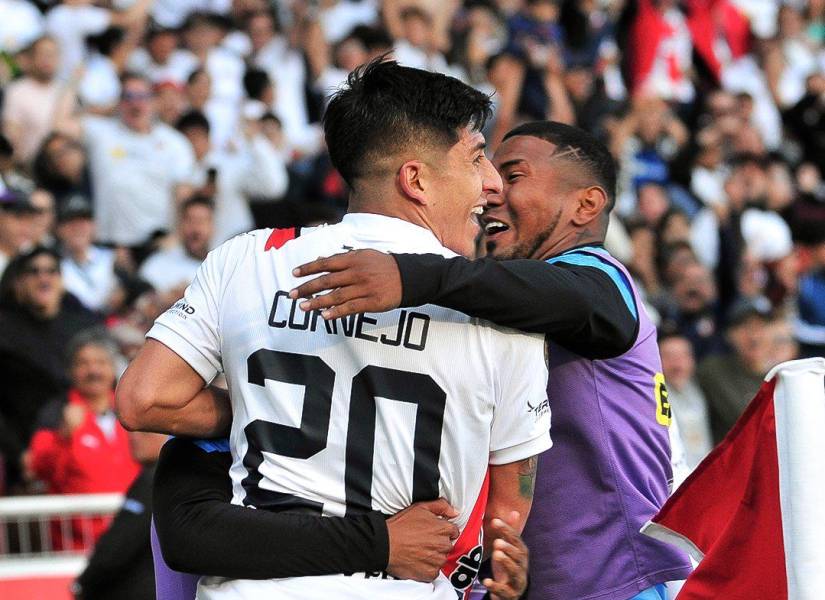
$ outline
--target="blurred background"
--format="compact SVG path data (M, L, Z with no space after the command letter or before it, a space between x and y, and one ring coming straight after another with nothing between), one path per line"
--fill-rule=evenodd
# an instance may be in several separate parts
M526 120L551 119L584 127L607 143L620 167L618 198L606 245L631 271L657 324L669 396L692 467L731 427L772 365L825 350L825 0L281 0L68 0L64 2L0 0L0 497L0 589L10 598L60 597L33 591L52 575L65 595L97 542L99 550L73 589L77 597L152 598L146 529L152 464L162 439L126 435L112 412L112 388L156 316L179 298L208 251L234 235L258 227L291 227L337 221L346 209L347 187L327 160L320 123L327 97L358 65L387 52L404 65L450 74L492 95L496 113L485 132L492 152L506 131ZM39 558L52 561L25 582L13 583ZM128 581L134 597L109 587Z

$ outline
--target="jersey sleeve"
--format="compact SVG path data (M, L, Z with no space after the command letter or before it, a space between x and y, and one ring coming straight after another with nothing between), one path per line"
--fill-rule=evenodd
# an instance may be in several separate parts
M222 370L220 335L220 300L228 246L228 242L210 253L199 268L193 281L187 288L183 297L157 318L154 325L146 335L166 345L185 361L208 383Z
M489 463L494 465L505 464L525 459L540 453L551 447L550 428L550 410L547 392L548 373L546 363L543 337L536 335L527 335L505 330L493 329L498 374L496 405L491 430Z

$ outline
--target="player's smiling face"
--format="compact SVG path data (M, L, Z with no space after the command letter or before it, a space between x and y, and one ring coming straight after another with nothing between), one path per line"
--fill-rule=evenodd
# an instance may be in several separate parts
M572 214L575 210L575 203L571 202L570 193L577 188L571 177L564 175L570 170L567 162L554 156L555 145L537 137L522 135L509 138L500 145L493 159L493 164L500 173L503 183L502 193L488 196L488 204L482 217L483 237L488 255L498 259L529 258L546 258L557 241L568 232Z
M500 176L484 152L485 140L483 134L465 129L461 132L459 141L448 150L442 164L435 165L437 174L435 201L431 205L432 216L437 221L432 225L443 245L464 256L472 256L474 252L474 242L480 232L479 218L489 196L500 194L502 185Z

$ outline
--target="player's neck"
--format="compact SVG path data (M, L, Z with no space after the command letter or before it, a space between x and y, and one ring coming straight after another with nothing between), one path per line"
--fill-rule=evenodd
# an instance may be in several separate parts
M364 199L357 199L353 197L350 199L348 213L366 213L390 217L405 221L432 231L431 225L421 211L417 211L408 203L377 202Z

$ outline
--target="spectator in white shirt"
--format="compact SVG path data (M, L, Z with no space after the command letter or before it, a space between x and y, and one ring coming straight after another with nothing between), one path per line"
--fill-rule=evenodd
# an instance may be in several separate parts
M198 65L198 60L192 53L179 47L180 38L176 30L157 27L153 27L147 33L145 40L145 47L138 48L130 57L128 63L128 68L145 76L153 83L172 82L181 86L186 83L187 78Z
M0 51L4 51L10 54L14 54L25 48L44 34L44 19L39 10L30 2L26 0L0 0L0 13L3 17L0 21Z
M20 56L24 68L25 76L9 84L5 91L3 107L3 126L4 134L14 147L17 161L21 163L27 163L33 158L43 140L51 130L54 123L69 116L72 112L76 103L75 96L56 76L60 54L58 46L53 38L45 36L33 42Z
M191 147L185 138L171 127L156 121L155 99L151 84L144 78L134 74L124 74L121 83L122 92L118 117L110 118L87 116L82 120L82 129L87 146L93 182L95 215L100 241L132 248L138 253L159 232L168 232L173 229L176 203L190 194L193 179L194 159Z
M58 214L57 234L62 249L61 269L65 289L72 294L89 310L102 313L108 311L120 286L115 271L116 256L114 251L94 245L95 231L91 202L81 195L73 195L65 201Z
M179 243L170 248L158 250L145 261L139 271L139 276L152 286L160 296L163 306L169 306L183 295L183 291L192 281L200 265L208 253L214 234L214 207L212 202L202 196L195 196L182 204L178 229Z
M97 6L90 0L64 0L46 14L46 30L57 39L61 49L61 74L66 78L86 59L85 40L87 36L100 34L111 26L129 28L146 18L148 8L154 0L137 0L125 11L113 11Z
M305 89L307 74L304 59L300 52L291 47L286 37L281 34L277 21L273 14L267 11L260 11L249 14L246 23L246 30L251 43L252 51L250 62L268 73L275 87L276 92L272 111L281 120L289 146L301 154L315 154L322 148L322 135L319 128L310 125L305 96Z
M210 83L209 104L207 113L212 129L213 144L219 148L224 148L236 135L239 122L239 107L243 99L242 77L246 68L241 57L233 51L222 46L221 42L228 31L226 20L215 14L193 13L188 18L183 30L183 39L187 47L195 56L198 64L209 75Z
M693 470L709 452L713 446L707 402L703 392L695 378L695 361L692 347L688 339L677 333L666 332L659 335L659 343L663 370L667 384L668 399L679 425L679 434L685 450L685 457L688 467Z
M212 245L217 245L237 234L254 229L253 216L249 206L248 197L280 199L287 190L288 176L284 162L280 155L260 133L257 121L245 121L244 130L245 139L239 150L231 153L213 148L210 135L210 125L204 114L194 111L183 116L178 124L178 128L191 143L196 159L196 172L202 186L196 193L214 201L215 207L215 234Z

